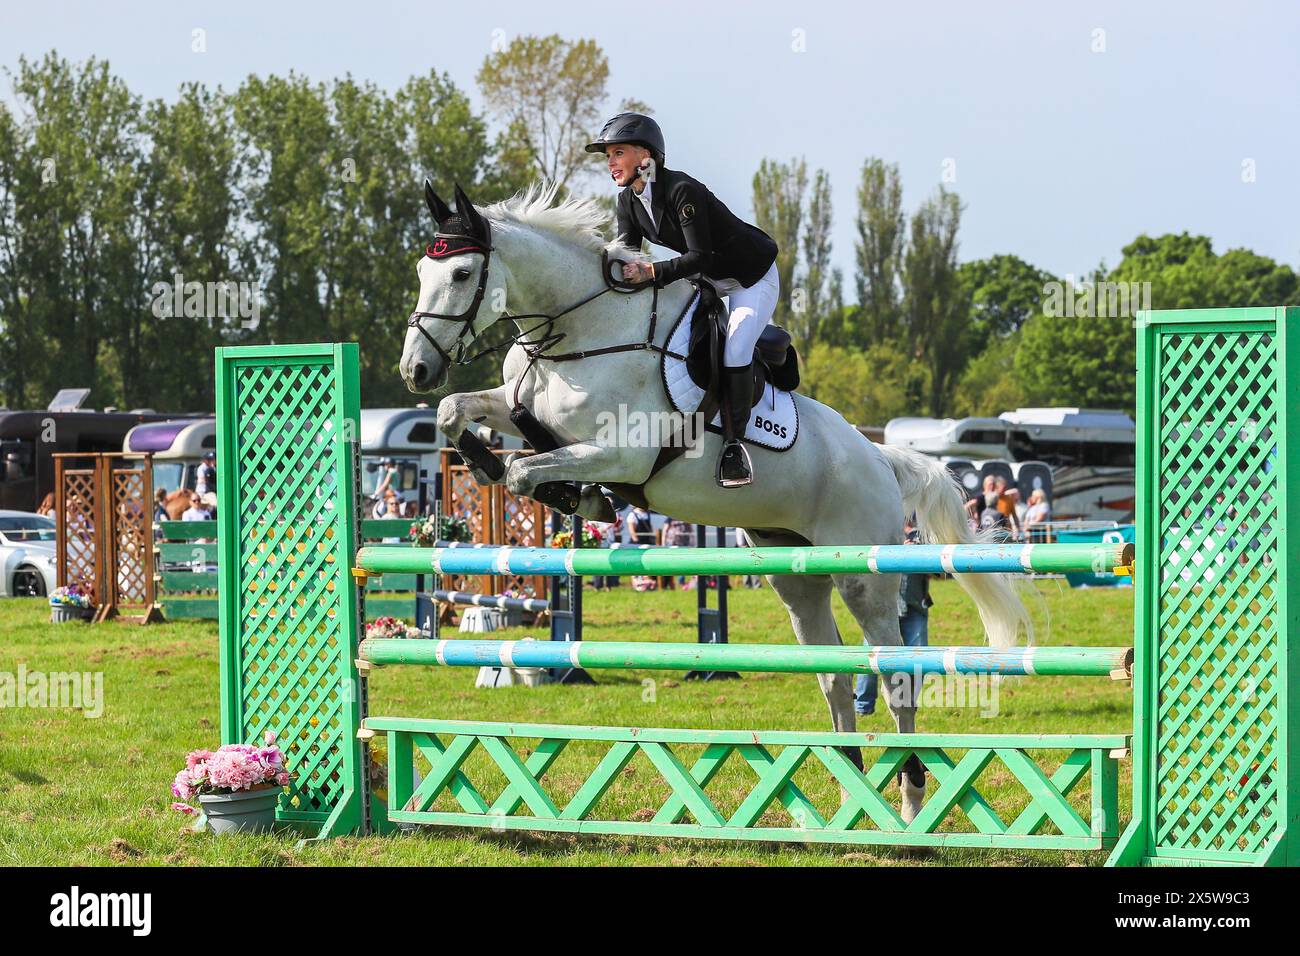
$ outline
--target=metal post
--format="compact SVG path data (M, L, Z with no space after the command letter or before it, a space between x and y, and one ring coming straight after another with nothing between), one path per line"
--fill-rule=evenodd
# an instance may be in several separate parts
M437 608L430 596L431 591L438 587L433 575L428 578L430 586L426 589L426 576L422 572L415 577L414 609L416 626L420 628L422 638L436 638L438 634ZM427 469L422 468L419 472L417 491L418 520L422 520L427 515L428 503L428 485L429 481ZM440 525L439 515L435 514L435 529ZM440 501L435 500L435 509L440 505Z
M697 602L697 642L703 644L728 644L727 592L730 580L726 574L713 576L698 575L696 580ZM692 670L685 675L686 680L740 679L740 674L734 671L710 671ZM707 546L707 528L703 525L696 525L696 545L702 548ZM715 547L726 547L726 527L715 527ZM708 584L713 581L717 591L718 605L716 609L708 606Z
M551 596L550 619L552 641L582 641L582 577L575 575L551 577ZM585 669L571 667L556 667L548 669L553 682L563 684L595 684L594 680ZM575 548L580 544L583 528L583 518L575 513L571 518L571 531Z

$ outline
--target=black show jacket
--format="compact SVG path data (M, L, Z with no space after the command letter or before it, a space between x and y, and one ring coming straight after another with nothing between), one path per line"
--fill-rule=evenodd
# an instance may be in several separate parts
M765 274L775 261L778 246L764 231L738 218L700 182L685 173L660 167L652 186L651 205L658 227L652 221L630 185L622 190L617 201L617 227L619 240L633 249L639 249L643 238L681 253L679 257L655 263L655 284L662 287L680 278L700 274L713 279L735 279L745 287L751 286Z

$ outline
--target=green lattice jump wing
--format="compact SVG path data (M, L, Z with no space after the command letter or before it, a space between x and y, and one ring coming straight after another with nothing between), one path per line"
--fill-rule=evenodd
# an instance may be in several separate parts
M355 455L359 410L356 344L217 349L218 525L223 742L258 743L266 731L275 733L295 777L278 811L279 819L327 834L363 830L366 808L363 751L355 733L364 712L364 685L357 676L354 651L359 628L357 592L348 573L358 543Z

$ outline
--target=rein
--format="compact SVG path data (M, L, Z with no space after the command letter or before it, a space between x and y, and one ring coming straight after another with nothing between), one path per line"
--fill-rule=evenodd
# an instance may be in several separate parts
M539 361L560 362L576 361L604 355L637 351L648 351L682 359L686 358L654 343L658 306L658 287L652 285L652 304L645 338L640 341L552 355L546 351L564 339L566 333L548 333L534 341L524 341L522 332L512 340L521 346L529 358L527 366L517 378L511 402L516 409L521 406L520 393L524 379ZM610 278L605 253L602 252L602 270L608 287L553 316L540 313L521 315L513 318L545 318L544 322L529 331L552 326L557 319L611 291L627 294L634 294L640 288L619 288Z
M651 283L652 303L646 337L640 341L557 354L547 352L565 338L567 333L551 331L555 322L611 291L623 294L635 294L648 283L629 284L612 279L610 265L621 268L623 260L609 259L607 251L602 250L602 275L607 286L555 314L529 313L509 316L514 320L543 319L537 326L516 333L499 345L481 349L467 357L466 352L484 330L475 330L475 324L486 290L491 254L493 250L490 220L484 219L486 239L460 234L436 234L438 253L432 244L425 253L431 257L468 252L482 252L484 259L474 297L468 307L459 314L413 311L408 318L407 327L417 329L448 365L467 365L485 356L513 345L519 345L528 357L528 365L517 379L512 404L520 408L520 390L524 379L539 361L564 362L623 352L648 351L679 359L686 358L654 343L657 320L659 288ZM422 324L427 319L462 323L462 328L453 343L454 357L433 338ZM461 246L449 246L445 240L459 240ZM526 338L539 330L546 330L536 339Z

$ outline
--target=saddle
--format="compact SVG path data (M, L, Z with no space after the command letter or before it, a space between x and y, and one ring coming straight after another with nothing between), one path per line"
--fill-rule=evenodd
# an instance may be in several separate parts
M704 281L695 281L695 285L700 295L700 301L692 317L686 366L691 380L708 394L717 397L723 374L723 360L727 333L728 311L712 285ZM761 333L755 348L753 358L754 385L752 391L752 406L762 399L767 383L786 391L795 391L800 381L797 356L789 331L769 323Z

